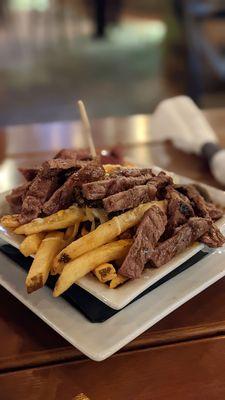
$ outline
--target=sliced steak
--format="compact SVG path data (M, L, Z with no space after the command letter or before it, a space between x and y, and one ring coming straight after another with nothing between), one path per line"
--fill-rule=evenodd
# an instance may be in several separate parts
M157 190L163 187L172 182L172 178L171 178L162 172L157 176L152 178L152 173L135 177L116 177L104 180L91 183L84 184L82 188L84 197L91 200L103 199L104 198L120 192L125 191L139 185L144 185L148 182L156 186Z
M166 198L168 201L167 213L168 219L166 230L167 237L171 236L173 233L175 228L185 223L189 218L194 216L194 211L191 205L190 201L187 197L175 190L172 186L168 186L166 190Z
M150 265L157 268L168 262L175 256L183 251L189 246L205 234L210 228L212 224L211 219L197 217L189 218L189 221L178 229L172 237L161 243L157 246L149 258Z
M176 187L178 191L179 191L188 197L194 209L196 215L200 217L209 217L209 214L207 209L207 205L205 200L201 195L194 185L181 185L183 186L178 186Z
M214 204L212 203L207 203L207 210L211 219L214 221L218 220L219 219L224 215L224 211L220 208Z
M116 177L120 176L131 177L137 177L145 175L151 175L152 177L155 176L152 171L152 169L148 168L141 168L143 169L135 168L123 168L119 169L110 175L110 177Z
M6 199L10 206L12 212L18 214L21 212L23 201L25 197L29 187L30 186L30 182L27 182L22 185L12 190L10 194L6 196Z
M225 244L225 239L224 235L220 232L219 228L214 224L210 227L209 231L204 234L200 239L201 242L205 244L209 247L213 247L214 248L223 246L224 242Z
M126 191L120 192L103 199L103 206L107 212L112 212L134 208L140 204L145 203L154 199L156 195L157 190L156 186L150 184L145 185L137 186Z
M29 188L23 201L21 212L19 219L20 223L23 224L29 222L33 219L38 217L42 211L42 207L45 201L48 200L58 187L58 179L56 175L56 177L48 178L43 177L41 171L40 171L29 187Z
M32 181L36 176L40 169L40 166L38 167L22 168L22 167L18 169L21 174L23 175L27 182L28 181Z
M211 202L207 202L201 194L195 185L184 185L180 186L176 186L179 191L187 196L191 202L192 205L196 215L200 217L209 217L215 220L219 219L223 214L223 211L218 207Z
M68 170L75 171L75 169L77 169L81 168L84 163L85 162L78 161L74 159L66 159L54 158L56 159L51 159L43 163L42 166L43 171L42 173L44 177L49 178L47 177L52 177L58 175L58 174L68 172Z
M151 254L156 244L163 233L166 225L167 219L165 212L163 212L161 208L157 206L153 206L145 213L143 218L137 229L136 235L133 243L122 265L119 270L120 274L133 279L140 277L145 265Z
M86 161L90 161L92 158L90 154L90 151L86 149L81 150L67 149L62 149L56 154L54 158L56 159L58 158L65 159L82 160Z
M103 177L105 173L103 167L95 161L91 161L77 171L72 174L66 181L51 197L43 206L43 211L47 216L58 211L61 209L65 209L71 205L75 202L75 188L80 187L83 183L92 181L97 180Z

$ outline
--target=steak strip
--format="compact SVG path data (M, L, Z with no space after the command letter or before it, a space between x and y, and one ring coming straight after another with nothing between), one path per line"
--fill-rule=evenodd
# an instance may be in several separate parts
M27 182L28 180L29 182L33 180L36 176L40 169L40 165L39 167L35 167L25 168L22 167L18 169L21 174L23 175Z
M155 176L150 168L124 168L126 167L119 169L110 175L112 177L124 176L125 177L137 177L145 175L151 175L152 177Z
M56 176L57 174L61 173L66 172L69 170L73 170L81 168L84 164L84 162L79 161L74 160L76 159L63 159L57 158L59 159L54 158L56 159L51 159L47 161L42 164L43 172L43 176L48 177Z
M136 235L133 243L122 265L119 270L119 273L124 276L134 279L140 277L145 265L156 244L163 233L165 229L167 218L165 213L159 206L154 206L145 212L142 220L137 229Z
M157 188L160 188L167 185L167 184L172 183L172 178L168 176L165 173L161 172L158 176L152 178L152 174L147 174L142 176L132 177L117 177L111 178L104 180L91 183L84 184L82 187L83 194L86 199L93 200L102 199L111 195L121 192L125 191L139 185L144 185L149 182L150 183L157 185Z
M58 211L61 209L65 209L75 202L75 188L81 186L85 182L93 181L103 177L105 173L103 167L95 161L91 161L86 163L86 165L81 168L76 172L73 173L66 181L51 197L43 206L43 211L47 216Z
M188 198L177 191L171 186L168 186L166 192L166 199L168 199L168 206L167 211L168 221L167 225L166 230L167 237L171 236L174 232L175 228L185 223L189 218L194 216L194 211Z
M214 248L223 246L224 242L225 244L225 239L224 235L220 232L219 228L214 224L210 227L209 231L204 234L200 239L201 242L205 244L209 247L213 247Z
M189 199L190 200L196 215L200 217L204 217L208 218L209 217L215 220L219 219L223 215L223 211L212 203L206 201L203 196L202 196L194 185L183 185L181 186L177 186L177 189L182 193L186 195Z
M149 258L150 265L157 268L163 265L171 260L175 256L183 251L189 246L204 235L207 231L208 232L212 225L212 221L209 219L197 217L194 217L189 219L189 220L185 225L181 226L173 236L157 246Z
M21 212L23 201L25 197L27 192L30 185L30 182L27 182L23 184L12 190L10 194L6 196L6 199L10 206L12 212L18 214Z
M43 205L45 201L49 199L50 197L58 187L58 179L56 175L56 177L46 178L43 175L43 170L41 169L35 178L31 183L28 189L22 204L21 213L19 217L19 222L22 224L29 222L33 219L37 218L41 214Z
M156 195L157 190L156 186L149 184L145 185L137 186L126 191L115 194L103 199L103 206L107 212L112 212L134 208L140 204L148 202L154 199Z

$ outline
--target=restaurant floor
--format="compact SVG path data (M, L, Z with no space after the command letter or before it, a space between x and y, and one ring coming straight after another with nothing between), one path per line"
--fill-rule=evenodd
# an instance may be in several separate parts
M21 5L29 2L10 1L11 6L7 18L0 21L0 125L72 119L79 117L74 106L74 101L81 98L86 102L90 116L95 117L125 115L151 112L161 99L183 92L185 79L182 54L171 52L168 48L167 24L163 18L149 14L147 18L131 14L128 6L122 13L119 22L108 27L105 39L95 39L93 35L93 21L82 6L82 2L75 2L81 6L66 10L65 6L63 12L46 8L47 1L34 1L31 9ZM174 20L170 20L170 33L176 30Z

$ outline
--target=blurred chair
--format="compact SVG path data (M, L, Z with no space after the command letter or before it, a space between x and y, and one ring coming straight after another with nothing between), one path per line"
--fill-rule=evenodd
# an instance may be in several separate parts
M204 91L206 82L205 78L206 64L210 67L214 75L217 79L225 82L225 0L175 0L175 6L178 16L182 22L184 29L186 42L188 53L188 94L199 104ZM221 40L213 40L212 35L207 35L205 27L206 23L213 22L223 23L222 36Z

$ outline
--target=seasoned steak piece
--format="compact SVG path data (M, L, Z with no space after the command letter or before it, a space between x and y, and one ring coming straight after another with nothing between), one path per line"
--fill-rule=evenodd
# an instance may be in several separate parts
M201 242L205 244L209 247L221 247L225 243L225 239L224 235L220 232L219 228L214 224L210 227L209 231L204 234L200 239Z
M22 168L22 167L18 169L21 174L23 175L27 182L28 181L32 181L36 176L40 169L40 166L38 167Z
M194 185L184 185L180 186L176 186L177 190L186 195L189 199L190 200L196 215L202 217L209 217L213 219L214 220L219 219L223 214L222 210L214 205L214 204L210 202L206 202L206 201Z
M85 162L77 161L74 159L63 159L57 158L59 159L51 159L47 161L42 164L43 172L43 176L47 178L55 176L59 174L64 173L69 171L73 172L78 169L82 167L84 163Z
M175 234L170 238L163 242L158 245L150 256L148 260L150 263L150 265L157 268L168 262L176 255L180 253L197 240L201 237L211 228L212 222L210 219L197 217L192 217L194 218L190 218L188 222L176 230Z
M103 199L103 206L107 212L113 212L133 208L137 206L142 203L145 203L154 199L156 195L157 190L155 186L150 183L146 185L136 186L126 191L120 192Z
M57 159L57 158L66 159L81 160L90 161L92 158L90 154L89 150L85 149L81 150L67 149L62 149L56 154L54 158Z
M168 221L166 229L167 236L171 236L171 235L174 231L175 228L185 223L189 218L194 216L194 211L192 207L188 198L177 191L171 186L168 186L166 190L166 199L168 199L168 206L167 211Z
M110 177L116 177L120 176L131 177L136 177L144 175L151 175L152 177L155 176L150 168L141 168L143 169L135 168L121 168L110 175Z
M152 178L152 173L135 177L116 177L104 180L91 183L84 184L82 188L84 197L91 200L102 199L109 196L120 192L125 191L139 185L144 185L148 182L156 186L158 190L172 182L171 178L162 172L157 176Z
M27 192L30 185L30 182L27 182L12 190L10 194L6 196L6 199L10 206L12 212L18 214L20 213L22 208L22 204Z
M194 209L196 215L200 217L209 217L209 214L207 208L207 204L203 197L200 194L196 188L192 185L181 185L183 186L178 186L176 187L178 191L179 191L188 197Z
M65 209L71 205L75 202L75 198L74 189L81 186L85 182L97 180L103 177L105 173L103 167L95 161L85 163L87 164L81 168L77 171L72 174L66 181L51 197L43 206L43 211L47 216L58 211L61 209Z
M139 278L144 268L145 264L149 258L154 248L160 237L163 233L166 225L167 219L165 212L158 206L154 206L145 212L142 220L137 229L136 235L133 243L122 265L119 270L120 274L130 278Z
M40 171L36 177L32 182L29 188L23 201L21 212L19 218L19 222L22 224L26 223L37 217L41 214L43 205L45 201L49 199L50 197L58 187L58 179L56 175L56 177L46 178L42 176L42 171Z
M85 184L82 186L82 190L84 197L90 200L102 199L113 194L123 191L127 190L135 186L140 185L147 183L152 177L150 174L145 176L133 177L117 177L99 181Z
M212 203L207 203L207 210L211 219L214 221L215 221L221 218L224 214L223 210L214 204Z

